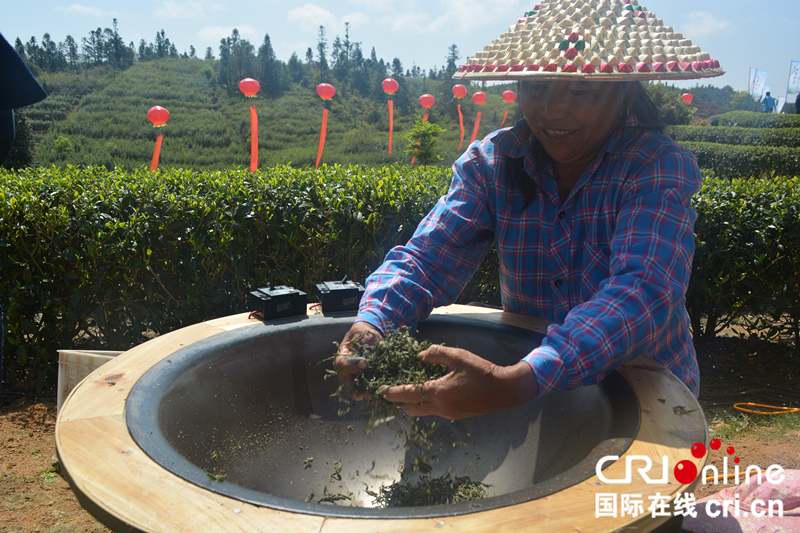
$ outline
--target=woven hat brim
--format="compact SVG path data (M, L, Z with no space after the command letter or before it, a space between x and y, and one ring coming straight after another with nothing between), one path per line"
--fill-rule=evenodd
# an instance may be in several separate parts
M678 72L636 72L626 73L622 72L606 73L595 72L593 73L573 72L522 71L514 71L508 70L501 72L456 72L451 78L455 80L466 81L502 81L535 80L567 80L576 79L588 81L642 81L687 80L717 77L725 74L725 70L720 68L691 72L686 71Z

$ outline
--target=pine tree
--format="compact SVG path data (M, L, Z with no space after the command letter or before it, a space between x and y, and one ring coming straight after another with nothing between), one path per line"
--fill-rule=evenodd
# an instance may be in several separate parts
M317 54L317 58L319 70L320 81L324 81L327 79L329 68L327 58L327 43L326 34L324 26L320 25L318 31Z
M280 95L281 91L281 86L279 76L279 71L280 65L271 44L270 36L266 34L263 42L258 51L259 79L261 85L261 89L267 97L276 97Z

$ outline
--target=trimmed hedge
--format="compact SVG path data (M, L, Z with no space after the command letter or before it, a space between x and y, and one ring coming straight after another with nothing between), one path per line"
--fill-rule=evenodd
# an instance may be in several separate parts
M705 178L703 188L693 199L693 206L698 213L695 231L697 245L687 303L695 336L714 336L721 328L736 322L749 332L769 336L790 334L794 339L796 350L800 353L800 237L800 178L738 181Z
M734 111L727 113L713 116L707 119L708 124L712 126L736 127L751 128L800 128L800 115L792 114L777 114L761 113L745 111Z
M269 282L293 285L310 293L314 284L326 279L341 279L345 274L360 281L379 265L389 248L405 241L449 184L450 170L431 167L370 169L359 167L324 167L317 171L281 167L261 172L121 171L71 167L0 173L0 295L7 309L4 384L14 390L36 390L55 382L57 348L128 349L152 336L197 322L246 310L246 292ZM696 227L697 250L687 300L695 335L711 335L732 320L750 320L744 325L764 332L762 320L769 320L771 335L791 333L800 347L800 178L751 181L708 179L693 203L699 215ZM458 301L499 302L497 255L491 252Z
M677 142L700 142L733 145L766 146L800 148L800 128L777 128L773 129L765 128L719 127L696 126L668 126L664 132Z
M56 349L71 347L126 349L157 335L207 319L245 311L246 293L269 282L292 285L309 292L315 282L349 277L362 280L377 267L392 246L407 239L449 184L449 170L430 167L401 168L323 167L319 172L280 167L263 172L107 171L103 168L32 169L15 172L0 171L0 296L6 307L5 383L12 389L39 389L54 378Z
M700 168L710 170L718 177L731 178L739 178L781 176L791 177L800 175L800 148L748 146L693 142L681 142L681 145L694 153Z

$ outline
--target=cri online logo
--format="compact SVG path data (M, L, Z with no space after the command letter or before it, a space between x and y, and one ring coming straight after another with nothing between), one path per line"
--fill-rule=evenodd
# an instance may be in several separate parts
M596 466L596 474L603 483L616 484L630 483L632 476L632 467L634 462L645 464L636 469L643 480L648 484L665 484L669 482L668 477L669 460L667 456L662 456L661 479L652 479L648 474L654 465L650 457L641 455L628 455L626 459L625 479L609 479L602 472L603 466L607 463L619 460L619 456L606 456L600 459ZM676 464L673 470L673 475L678 482L685 485L691 484L697 479L698 473L697 467L692 460L682 460ZM723 484L727 484L728 477L734 476L737 486L740 478L739 457L734 457L734 474L728 474L728 456L724 456L723 461L723 470L722 474ZM782 466L773 465L767 468L765 476L767 481L773 484L781 483L784 479ZM713 465L708 465L703 468L703 478L702 483L706 485L707 475L711 472L715 485L719 483L720 471ZM706 446L699 442L692 445L691 452L696 459L704 457L707 452ZM744 473L748 482L752 473L756 474L758 482L761 483L761 470L758 466L749 465ZM719 450L722 446L720 439L712 439L709 444L711 450ZM736 452L733 446L729 446L726 450L729 457Z

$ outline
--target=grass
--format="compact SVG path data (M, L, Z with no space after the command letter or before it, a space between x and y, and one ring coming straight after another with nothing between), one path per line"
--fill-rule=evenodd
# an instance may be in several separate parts
M724 407L722 408L713 408L705 412L709 427L710 436L725 441L737 437L754 436L759 440L769 441L779 439L797 439L797 434L800 430L800 412L774 415L759 415L742 412L733 408Z

